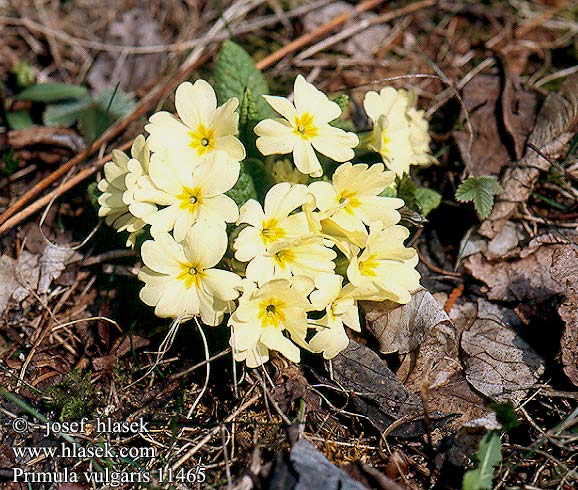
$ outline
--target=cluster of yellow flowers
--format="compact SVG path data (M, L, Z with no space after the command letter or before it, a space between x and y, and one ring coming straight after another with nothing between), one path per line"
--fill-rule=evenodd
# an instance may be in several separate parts
M271 107L282 117L260 121L255 128L257 149L264 155L291 154L297 171L285 159L274 163L273 177L279 182L269 189L262 204L251 198L239 207L226 193L235 186L247 151L238 137L238 99L232 98L219 107L213 88L203 80L179 85L175 99L178 118L164 111L154 114L145 128L149 138L136 137L130 157L116 150L104 169L104 178L98 183L100 212L108 224L130 234L126 245L135 246L137 236L147 227L152 238L143 243L140 250L144 265L138 276L145 284L139 295L144 303L154 307L158 316L184 319L199 315L205 325L218 326L229 313L230 341L235 359L255 368L268 360L271 349L296 362L300 360L300 348L320 353L330 360L347 346L348 338L344 326L360 331L357 300L409 302L411 292L419 286L416 251L403 245L410 232L398 224L403 200L379 195L413 164L430 163L428 125L408 91L390 89L367 93L364 106L375 126L368 143L385 161L371 165L351 162L359 137L329 124L341 115L340 106L299 75L295 82L293 103L282 97L264 96ZM340 163L330 179L322 178L323 170L318 154Z

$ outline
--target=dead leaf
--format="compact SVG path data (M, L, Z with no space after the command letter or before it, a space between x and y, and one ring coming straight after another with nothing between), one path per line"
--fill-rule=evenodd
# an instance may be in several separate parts
M88 80L91 86L97 91L112 87L118 82L121 89L126 92L136 91L156 79L166 63L166 57L159 53L136 54L112 53L101 53L88 74ZM138 7L122 14L121 19L110 22L105 41L117 45L136 46L159 46L165 43L160 33L160 27L157 20L144 8Z
M470 133L465 129L453 132L465 165L465 172L468 176L499 175L502 168L510 162L510 155L507 148L503 143L498 128L498 101L500 97L500 80L498 76L482 75L476 77L464 87L463 100L465 108L469 114L474 133L474 139L470 150ZM465 117L461 121L465 126Z
M273 490L308 490L315 489L338 490L367 490L364 486L350 477L341 469L334 465L308 441L301 438L293 447L288 455L284 453L280 455L272 472L272 476L269 484L266 488Z
M378 302L366 301L361 301L360 305L365 313L368 330L378 339L381 353L391 353L398 352L402 354L413 351L419 347L425 339L426 333L432 326L445 321L450 322L449 318L428 290L421 289L412 294L411 302L404 305L389 301Z
M489 398L496 401L503 401L510 400L516 404L520 403L526 396L529 389L533 387L544 371L544 362L508 323L508 315L496 306L482 299L478 299L477 319L462 333L461 346L464 353L465 376L469 383L477 390ZM511 323L514 316L509 315Z
M30 293L36 289L39 279L38 256L30 253L24 250L17 260L5 255L0 256L0 314L3 313L11 299L18 303L24 300Z
M294 404L297 400L301 399L305 400L307 412L316 411L320 409L320 398L316 393L312 391L310 386L303 374L301 368L297 365L285 365L282 370L278 370L278 374L274 379L275 387L272 393L273 397L284 413L294 408Z
M332 368L333 378L341 388L354 395L352 400L361 415L365 415L378 430L383 431L403 417L407 417L407 421L392 430L391 435L402 437L414 437L424 434L426 430L423 414L423 407L419 397L407 390L401 382L376 352L351 340L349 346L332 360ZM431 413L434 426L444 425L448 418L439 413Z
M119 360L131 351L140 349L140 348L148 346L150 342L148 339L135 335L126 335L116 340L109 354L104 356L92 359L93 366L96 371L105 370L110 370L117 364Z
M544 245L537 248L535 244L529 249L522 251L518 260L511 260L507 262L492 262L485 260L481 253L468 257L464 264L466 269L472 276L486 284L486 294L489 300L510 301L524 301L543 302L558 294L567 295L569 291L568 286L560 282L560 276L552 273L553 256L560 250L574 247L574 245L564 244ZM539 243L537 238L535 243Z
M403 487L377 469L365 463L358 461L348 464L344 469L347 473L357 481L362 483L367 488L378 490L408 490L408 487ZM394 455L399 454L399 452L395 452L390 459L393 459ZM398 460L394 462L400 464L402 463Z
M561 358L563 366L563 370L573 384L578 386L578 253L575 247L564 247L555 251L552 258L552 273L558 280L562 287L566 287L568 292L565 300L558 310L560 317L565 322L565 327L560 345Z
M49 292L51 284L54 280L59 278L62 273L65 269L67 265L82 258L80 254L73 250L47 245L39 262L40 268L40 279L38 283L38 294L45 294Z
M578 73L568 77L562 85L559 92L549 94L544 102L537 119L536 124L528 140L528 144L538 148L543 155L554 159L561 152L574 135L573 129L578 122ZM548 171L550 167L550 162L533 150L529 149L524 157L514 166L507 169L501 182L504 192L497 197L495 205L490 215L482 224L479 230L480 234L488 238L494 238L502 229L517 208L520 203L525 203L533 191L541 171Z
M80 153L85 147L84 140L74 131L70 129L48 127L42 126L32 126L27 128L8 132L8 142L11 147L16 150L27 148L36 145L40 145L52 147L57 147L66 149L73 153Z

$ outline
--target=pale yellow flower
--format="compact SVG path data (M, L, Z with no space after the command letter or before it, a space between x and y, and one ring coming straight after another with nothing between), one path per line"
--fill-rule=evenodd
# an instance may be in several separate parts
M316 177L320 177L324 173L315 151L320 153L337 162L342 162L352 159L354 155L353 148L360 144L357 135L333 127L329 123L341 116L341 110L337 103L331 101L321 92L300 75L295 79L294 92L294 104L282 97L274 96L264 96L273 109L285 118L266 119L257 124L254 131L259 137L256 142L258 148L263 155L282 154L292 153L295 166L303 173Z
M148 173L149 157L150 153L143 136L138 135L131 148L131 158L119 150L113 150L113 160L104 164L104 171L105 177L98 182L98 188L102 193L99 197L99 216L104 217L107 225L112 226L119 232L127 231L129 235L126 244L133 247L138 233L147 225L142 218L156 212L156 206L150 203L142 204L134 201L134 191L139 187L136 183L139 178Z
M325 359L331 359L346 348L349 343L349 339L344 329L344 325L356 331L360 331L359 313L356 302L350 295L354 288L349 285L342 289L342 277L336 274L320 273L315 280L316 290L311 293L310 300L316 310L325 310L326 314L319 320L309 320L309 326L314 328L318 331L308 343L307 348L313 352L322 352Z
M332 243L328 243L320 236L309 235L298 239L273 244L268 252L263 255L259 255L250 261L246 269L246 277L260 285L275 278L289 278L293 275L307 277L314 280L317 274L324 272L329 272L335 270L335 265L333 261L337 255L331 248Z
M146 304L155 307L155 314L160 317L189 317L200 315L203 322L207 325L215 326L221 323L225 313L231 312L234 306L233 301L238 298L241 279L237 274L214 267L220 262L227 248L227 236L224 228L218 225L196 224L181 243L176 242L169 233L158 233L154 239L144 242L141 251L143 261L146 267L142 268L137 277L146 283L140 293L141 300Z
M355 237L363 237L367 235L365 225L369 225L374 222L381 222L385 227L396 223L400 220L400 213L396 210L404 205L403 200L395 198L384 197L378 196L395 178L394 173L385 170L383 164L374 164L370 166L363 164L353 165L348 161L338 167L333 176L332 183L320 181L311 183L308 188L310 193L314 196L317 207L326 217L322 222L327 233L331 233L329 226L343 234L352 236L354 243L360 242Z
M353 247L347 272L347 276L353 288L350 294L353 298L377 301L388 299L403 304L408 303L411 298L411 292L419 287L419 273L414 269L418 262L418 256L414 249L404 247L403 242L409 237L409 232L405 227L397 225L385 227L378 223L371 226L366 246L358 257L359 250Z
M192 170L181 164L172 153L162 152L152 154L150 165L150 180L153 185L143 186L133 194L137 200L158 204L159 210L145 217L146 222L150 224L152 235L173 230L176 241L182 241L192 226L199 221L204 221L219 224L224 228L226 223L236 222L238 215L238 207L232 199L223 194L234 186L239 176L240 164L227 158L221 151L209 154L203 163Z
M300 349L283 333L287 332L291 338L300 345L304 345L307 332L307 312L313 308L307 298L308 292L294 282L284 279L276 279L265 284L260 288L248 280L243 280L244 290L237 308L230 318L229 324L233 329L230 342L232 347L235 360L240 361L245 361L247 366L252 368L260 366L269 359L269 350L276 350L293 362L300 362Z
M293 185L286 183L280 183L272 187L265 197L264 210L256 200L248 200L240 209L239 223L246 223L250 225L241 230L233 245L236 259L242 262L247 262L257 256L264 255L273 244L302 237L308 232L307 220L304 213L290 214L304 203L307 198L307 187L301 184Z
M236 98L229 99L224 105L217 107L217 100L214 90L206 81L199 79L193 85L189 82L184 82L177 88L175 96L175 105L180 120L168 112L161 111L150 117L150 123L144 127L149 134L148 142L152 152L162 151L167 148L192 166L197 165L201 158L217 150L224 151L232 160L240 161L245 158L245 148L236 136L238 132L239 113L235 112L239 103Z
M379 92L367 92L364 101L364 107L368 115L372 120L375 126L368 146L380 154L387 167L400 176L408 172L411 165L421 165L430 163L436 160L429 154L429 141L428 124L424 117L423 112L416 109L416 99L413 93L403 90L396 90L391 87L385 87Z

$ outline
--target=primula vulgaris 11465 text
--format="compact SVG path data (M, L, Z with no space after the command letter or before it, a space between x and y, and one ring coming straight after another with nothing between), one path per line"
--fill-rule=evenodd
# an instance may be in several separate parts
M116 150L99 183L99 212L116 230L129 232L127 245L135 247L139 233L148 232L151 238L139 246L143 265L138 276L144 284L139 297L159 316L186 319L199 316L204 324L229 329L234 358L255 368L268 360L271 349L298 363L302 348L331 359L349 344L345 327L360 331L357 300L409 302L411 292L419 287L416 251L403 245L410 232L399 224L403 200L391 196L397 177L409 172L410 166L434 162L429 150L428 125L410 92L389 88L366 94L364 107L375 128L361 138L332 124L341 116L340 106L299 75L295 81L293 102L278 96L263 96L280 117L255 121L253 142L262 155L263 169L277 169L269 181L277 184L262 190L263 202L253 197L237 203L228 194L238 184L250 143L239 138L239 100L231 98L218 107L214 89L204 80L183 83L175 93L176 116L165 111L153 114L145 128L149 137L136 137L130 157ZM360 141L366 156L373 152L380 162L371 164L355 161ZM289 153L296 168L290 167Z

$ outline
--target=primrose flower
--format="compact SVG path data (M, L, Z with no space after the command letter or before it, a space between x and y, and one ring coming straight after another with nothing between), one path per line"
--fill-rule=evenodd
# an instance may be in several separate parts
M293 275L307 277L313 280L318 273L333 271L335 267L334 259L338 256L333 250L329 248L322 237L309 235L298 239L273 244L268 253L256 257L249 262L246 269L246 277L260 285L274 278L289 278Z
M239 305L230 318L229 324L233 329L230 342L232 347L235 360L246 362L247 367L253 368L261 365L269 359L269 350L276 350L293 362L300 362L300 350L283 332L287 332L294 341L304 346L308 326L307 321L307 312L313 308L307 299L307 295L313 287L311 283L309 290L304 290L295 282L284 279L275 279L265 284L260 288L250 281L244 279L243 284L244 293L239 300ZM303 285L303 277L297 280Z
M383 164L376 164L369 166L365 164L359 164L353 165L349 161L336 169L332 179L332 183L320 181L311 183L308 188L310 193L314 196L318 209L327 217L321 224L333 225L333 228L341 230L345 234L366 236L366 226L377 221L388 227L400 221L400 215L397 209L402 207L404 203L401 199L378 196L386 187L396 179L394 173L385 170Z
M357 299L380 301L387 299L403 304L408 303L411 298L410 292L419 287L419 273L415 270L418 260L416 251L403 245L404 240L408 238L409 232L405 227L397 225L385 227L378 223L371 226L366 246L362 253L358 256L358 251L352 247L352 253L347 271L347 276L353 288L350 292L351 296Z
M112 226L119 232L125 231L130 232L126 244L133 247L138 233L146 224L142 218L156 211L156 207L152 204L142 204L135 202L133 195L138 186L136 182L140 177L148 173L149 159L149 149L142 134L135 139L131 149L131 158L119 150L113 150L113 159L104 165L105 178L99 181L98 188L102 193L99 197L99 216L104 217L107 225Z
M238 217L238 207L232 199L223 194L234 186L239 176L240 164L227 158L223 152L215 152L207 156L205 162L192 170L181 165L170 152L159 152L152 155L150 166L150 181L153 185L143 186L133 194L137 200L158 204L160 209L144 218L151 226L151 234L166 232L174 229L174 236L177 241L182 241L192 226L199 221L218 223L224 228L225 224L235 222Z
M234 243L235 258L242 262L247 262L255 257L266 253L272 244L301 237L308 232L307 220L304 213L290 214L304 203L307 198L307 187L301 184L293 185L286 183L279 183L272 187L265 197L264 210L258 202L252 199L246 202L240 209L239 223L246 223L251 226L242 229Z
M137 277L146 283L140 293L141 300L146 304L155 307L155 314L160 317L187 317L200 315L203 323L214 327L222 322L225 313L232 312L233 302L239 295L238 289L241 285L241 277L231 272L215 268L224 255L227 245L227 236L224 228L217 225L196 224L181 243L176 242L169 233L158 233L154 239L144 242L141 251L143 261L146 266L141 269Z
M341 116L341 110L337 103L331 101L321 92L300 75L295 79L294 90L294 104L282 97L263 95L270 106L284 118L267 119L258 123L254 130L259 137L255 143L263 155L282 154L292 153L295 165L300 172L319 178L323 173L321 165L315 152L316 151L338 162L342 162L352 159L354 155L353 148L359 144L359 139L356 135L331 126L329 123Z
M356 331L360 332L359 314L356 301L349 295L354 289L349 285L342 289L342 277L335 274L321 273L315 279L316 290L311 293L310 300L317 311L325 309L326 313L320 320L309 320L309 326L314 328L318 331L308 343L308 349L314 352L322 352L325 359L331 359L346 348L349 343L349 339L344 328L344 324Z
M429 147L430 137L428 131L428 124L423 115L423 111L418 111L415 106L417 102L414 94L403 90L396 90L391 87L385 87L379 93L370 91L365 95L364 108L374 124L372 135L368 146L380 154L387 167L400 176L409 172L410 165L426 164L436 161L429 153Z
M177 88L175 96L175 105L180 120L169 113L164 111L158 112L149 118L150 123L144 127L149 134L148 142L153 153L168 148L176 153L183 160L190 161L192 166L196 165L202 157L218 150L224 151L232 160L239 161L243 160L246 154L243 144L237 139L239 115L236 111L239 103L235 97L230 99L223 105L217 108L217 100L214 90L206 81L199 79L193 85L189 82L184 82Z

